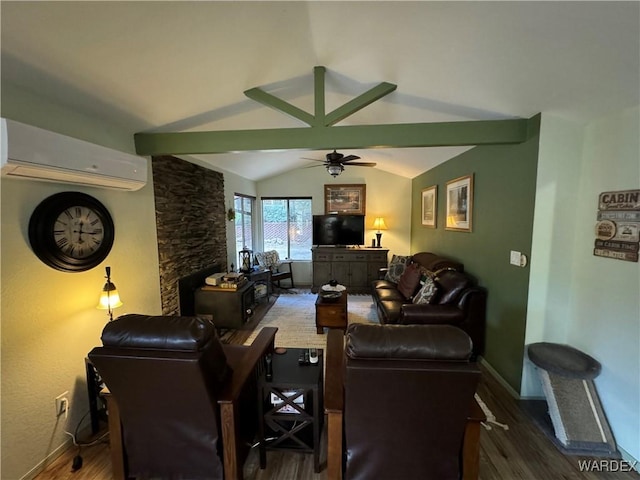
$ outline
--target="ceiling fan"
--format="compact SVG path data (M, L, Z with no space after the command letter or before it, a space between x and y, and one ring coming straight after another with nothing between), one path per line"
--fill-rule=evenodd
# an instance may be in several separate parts
M326 155L326 160L321 160L309 158L304 159L320 162L323 162L326 169L331 176L335 177L341 174L344 170L345 165L352 166L359 166L374 167L377 163L369 162L354 162L354 160L359 160L361 157L354 155L345 156L335 150L327 154Z

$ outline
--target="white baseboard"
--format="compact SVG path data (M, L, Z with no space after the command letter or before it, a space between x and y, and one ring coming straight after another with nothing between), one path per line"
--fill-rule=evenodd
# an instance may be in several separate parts
M69 438L37 464L28 472L19 479L21 480L32 480L69 449L74 447L71 437ZM90 426L85 426L79 433L78 438L87 438L91 436Z
M48 466L52 463L60 456L73 446L71 439L70 438L62 444L48 455L28 472L19 479L22 480L32 480L44 470Z

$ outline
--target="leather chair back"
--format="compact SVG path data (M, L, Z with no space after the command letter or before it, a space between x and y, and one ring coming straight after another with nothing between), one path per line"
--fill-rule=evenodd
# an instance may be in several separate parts
M120 411L129 476L136 477L185 478L223 478L223 469L220 454L220 419L215 397L231 372L213 324L210 320L194 317L152 317L140 315L125 315L107 324L102 333L103 347L94 348L88 355L117 402Z
M367 325L357 324L349 327L345 346L344 421L346 449L346 465L345 478L350 480L389 479L401 478L447 480L459 479L461 471L460 456L464 433L480 374L476 365L469 362L472 349L471 340L464 331L450 325Z

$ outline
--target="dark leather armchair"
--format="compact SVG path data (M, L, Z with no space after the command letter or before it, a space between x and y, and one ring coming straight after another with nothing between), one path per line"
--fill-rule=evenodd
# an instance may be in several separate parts
M478 472L480 422L486 419L473 396L481 373L475 363L470 362L471 342L467 334L456 327L445 325L375 325L355 324L348 328L344 345L342 332L333 329L329 332L327 348L327 370L325 392L325 410L328 416L328 478L356 480L383 479L459 480L477 478ZM343 437L345 452L341 451Z
M265 354L273 350L276 328L264 328L251 346L224 345L219 341L214 324L208 319L192 317L125 315L107 324L102 333L103 346L94 348L88 355L109 390L108 405L115 478L137 478L241 479L243 464L258 427L256 382ZM119 423L113 416L119 416Z

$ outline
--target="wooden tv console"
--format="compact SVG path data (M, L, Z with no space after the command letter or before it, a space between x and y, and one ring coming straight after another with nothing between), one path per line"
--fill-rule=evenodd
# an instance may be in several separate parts
M311 291L316 294L322 285L326 284L331 280L336 280L347 288L349 293L370 293L372 281L378 278L378 269L387 267L388 249L378 248L326 247L312 247L313 277Z

